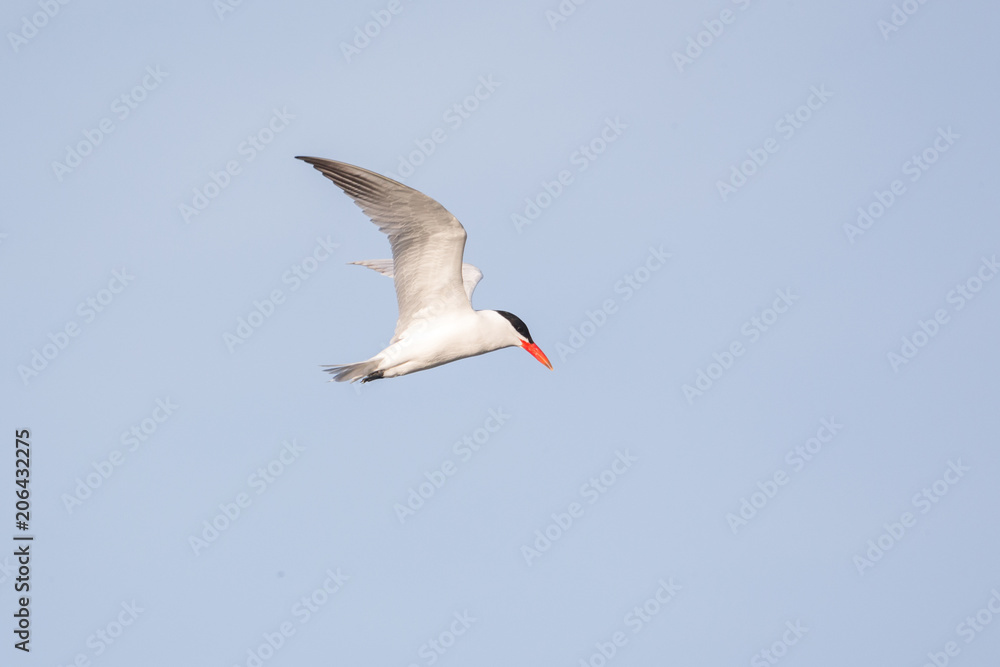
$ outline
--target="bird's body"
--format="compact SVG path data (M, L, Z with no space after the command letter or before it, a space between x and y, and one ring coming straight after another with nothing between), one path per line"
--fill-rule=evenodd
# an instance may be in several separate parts
M373 357L363 362L325 367L336 381L366 381L403 375L510 346L521 346L551 369L551 364L533 341L524 322L506 311L472 310L471 295L483 274L475 267L462 262L467 234L458 220L434 200L407 186L364 169L343 163L315 158L300 157L333 181L389 236L394 259L354 262L394 278L400 315L390 345Z
M494 311L475 311L470 308L468 312L454 312L421 321L411 326L387 347L368 361L349 365L328 367L336 380L363 379L377 372L379 378L389 378L431 368L464 358L486 353L505 347L521 344L513 335L508 339L505 335L510 326L502 317L497 321L493 320Z

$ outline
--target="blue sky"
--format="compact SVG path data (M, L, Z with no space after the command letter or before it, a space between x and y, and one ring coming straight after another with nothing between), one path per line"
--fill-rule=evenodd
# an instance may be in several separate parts
M3 424L9 442L0 487L13 555L16 430L30 430L31 652L13 648L15 558L0 557L5 665L385 665L934 664L979 665L1000 654L997 413L1000 236L996 222L996 7L990 3L845 2L521 3L517 8L403 0L316 6L305 3L67 3L17 0L3 10L4 217L0 229ZM465 259L484 272L473 306L516 312L556 367L552 373L520 350L504 350L405 377L359 386L327 383L319 365L366 360L390 339L397 314L391 282L348 261L389 257L388 242L343 193L294 155L333 158L396 177L443 203L469 231Z

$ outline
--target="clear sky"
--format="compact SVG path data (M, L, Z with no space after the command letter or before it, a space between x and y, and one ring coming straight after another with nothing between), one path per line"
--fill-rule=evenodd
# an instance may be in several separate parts
M1000 304L996 110L1000 8L990 2L557 2L502 4L384 0L358 3L14 1L2 9L3 218L0 222L1 388L5 456L0 457L0 663L55 666L266 665L857 665L992 664L1000 653L1000 456L997 445ZM344 194L295 155L333 158L393 176L439 200L469 231L465 258L485 273L473 305L517 313L556 368L552 371L512 348L364 387L329 383L319 365L363 361L386 345L397 317L391 281L350 261L389 257L388 242ZM30 655L15 649L15 535L30 535ZM15 528L15 431L30 430L30 526Z

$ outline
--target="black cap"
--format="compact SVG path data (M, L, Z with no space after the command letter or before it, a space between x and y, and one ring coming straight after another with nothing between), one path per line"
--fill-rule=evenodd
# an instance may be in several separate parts
M497 310L496 312L508 320L516 331L530 343L534 344L534 343L527 327L522 320L515 315L507 311Z

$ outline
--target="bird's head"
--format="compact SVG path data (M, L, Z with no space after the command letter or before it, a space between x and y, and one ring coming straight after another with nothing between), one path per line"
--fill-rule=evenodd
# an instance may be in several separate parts
M522 320L515 315L506 311L493 311L503 318L509 326L505 329L505 333L509 333L509 342L504 346L520 346L528 352L540 362L551 370L553 368L547 357L533 341L529 331L527 327Z

